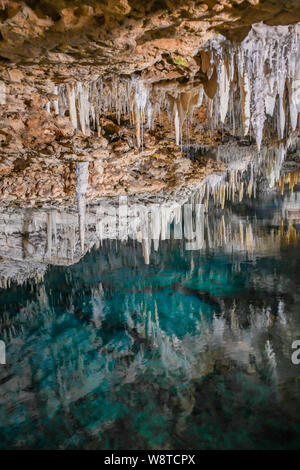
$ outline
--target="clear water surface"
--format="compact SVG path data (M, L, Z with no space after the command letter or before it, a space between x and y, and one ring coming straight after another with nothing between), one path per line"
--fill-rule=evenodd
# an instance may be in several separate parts
M94 249L76 264L68 267L50 267L42 283L32 282L0 290L0 338L7 342L7 364L0 366L0 449L11 449L294 449L300 447L300 365L294 365L291 360L293 341L300 338L300 255L296 222L285 221L286 235L280 234L280 245L270 244L271 233L280 231L279 225L273 224L278 212L282 213L282 199L277 196L258 203L243 203L233 209L245 224L255 222L263 241L251 250L235 249L234 245L187 252L184 240L161 241L159 251L151 253L150 264L145 265L140 244L133 243L106 242L98 249Z

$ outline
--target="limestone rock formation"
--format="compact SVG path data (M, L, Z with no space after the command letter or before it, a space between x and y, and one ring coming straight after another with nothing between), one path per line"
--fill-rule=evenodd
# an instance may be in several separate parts
M75 197L75 162L89 162L89 179L86 197L93 200L103 196L164 192L199 183L209 174L224 167L212 155L190 160L182 151L194 144L202 146L219 143L235 132L240 141L246 133L249 145L254 134L259 147L267 131L274 138L267 116L279 113L280 129L276 140L283 140L290 124L293 131L298 127L298 72L293 64L297 62L298 29L290 26L300 20L300 7L297 1L247 0L210 0L206 2L174 0L152 0L146 3L139 0L88 0L84 3L70 0L37 1L0 0L0 199L6 203L42 204L50 201L62 204L71 204ZM285 54L294 58L281 66L288 56L283 56L271 74L265 73L254 81L252 76L235 68L243 49L249 63L257 58L250 56L250 44L261 46L259 37L266 26L252 26L259 22L274 28L282 38L296 34L293 44L289 39ZM268 57L260 58L260 68L269 67L274 52L272 34L265 33ZM263 97L258 94L262 86L265 93ZM277 82L278 70L283 78Z

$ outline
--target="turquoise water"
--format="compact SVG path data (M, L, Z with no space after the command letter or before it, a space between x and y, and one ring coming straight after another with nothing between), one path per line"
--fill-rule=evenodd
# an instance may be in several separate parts
M276 449L299 448L300 440L300 366L291 363L291 343L300 337L299 299L300 295L300 263L299 244L285 245L269 252L229 251L223 248L198 251L186 251L184 241L162 241L159 250L151 254L149 265L145 265L140 245L134 243L106 242L98 249L94 249L76 264L68 267L50 267L43 281L0 290L1 339L5 339L7 364L0 366L0 449ZM277 212L277 202L269 202L259 211L249 206L238 207L245 216L264 224L270 219L270 210ZM210 293L210 300L200 298L203 291ZM269 233L271 227L263 225L263 232Z

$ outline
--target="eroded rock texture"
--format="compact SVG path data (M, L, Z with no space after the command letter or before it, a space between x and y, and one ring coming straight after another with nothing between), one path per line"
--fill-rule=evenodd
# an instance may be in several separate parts
M142 144L138 145L137 132L137 123L132 122L129 115L124 115L118 120L115 112L104 111L98 117L98 129L85 132L73 125L69 110L62 115L48 112L47 106L56 101L58 96L49 92L53 87L53 83L49 81L39 85L31 83L25 76L20 80L6 84L6 100L2 106L0 137L1 141L0 188L2 198L8 201L20 201L34 203L54 200L58 202L71 202L75 194L75 161L89 161L89 183L87 196L91 200L105 195L132 194L169 190L196 183L211 173L222 168L222 164L216 162L213 157L192 161L183 155L180 146L176 145L174 130L165 112L161 111L161 119L150 129L141 130ZM191 135L207 143L213 142L221 138L215 133L205 133L196 120L191 130ZM206 111L204 106L197 110L196 115L200 122L206 122ZM79 108L76 100L76 117Z
M0 54L4 61L11 61L17 63L38 64L50 75L60 72L64 77L76 65L80 74L80 65L84 68L97 66L102 72L113 71L128 73L148 67L156 63L161 66L180 55L193 58L199 47L217 30L231 39L240 41L249 31L252 24L261 21L269 25L290 24L300 20L300 6L297 0L286 1L282 0L210 0L206 1L160 0L151 0L147 2L140 0L108 0L104 1L88 0L84 2L77 0L35 0L21 1L1 0L1 36Z
M21 1L1 0L0 8L0 195L3 202L28 202L32 204L52 201L69 204L75 197L75 162L89 161L89 180L87 198L166 191L201 182L208 174L222 169L223 165L211 155L191 160L182 153L183 148L191 143L206 145L224 140L228 132L226 125L212 127L212 103L218 86L223 85L220 107L228 100L229 90L218 77L217 67L210 67L212 56L204 52L204 45L218 33L237 45L245 38L253 24L262 21L267 25L285 25L300 21L300 6L298 1L247 0L193 1L159 0L146 2L137 0L77 1L59 0ZM98 96L103 97L100 109L90 97L98 95L92 88L99 85L99 79L102 84ZM124 95L116 91L117 83L128 88ZM232 112L227 104L229 120L233 121ZM151 101L147 93L147 87L151 87ZM109 91L106 95L102 93L106 86Z

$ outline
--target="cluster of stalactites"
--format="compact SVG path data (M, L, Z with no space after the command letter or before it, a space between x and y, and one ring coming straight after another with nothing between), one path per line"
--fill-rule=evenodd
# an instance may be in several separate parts
M100 130L100 117L110 114L115 114L119 124L122 116L128 117L131 124L136 124L137 134L137 143L138 147L143 146L143 126L147 122L148 129L152 128L155 117L161 106L160 102L154 103L150 96L151 87L145 81L134 78L123 80L114 77L108 81L101 78L95 81L83 83L78 81L59 85L54 87L53 93L57 95L57 99L52 102L48 102L46 106L47 111L64 116L68 115L75 130L80 131L88 137L92 131L99 134Z
M259 153L254 149L242 149L242 159L240 154L229 146L222 149L217 157L227 163L227 173L209 175L203 182L192 198L190 207L196 208L201 212L196 216L202 221L203 214L208 212L209 200L213 200L215 206L225 208L226 201L241 201L246 197L256 197L257 187L259 177L265 178L268 182L270 187L274 187L280 181L280 170L289 146L293 146L295 141L291 140L285 145L281 143L268 148L264 147ZM179 204L162 206L154 205L150 211L148 207L139 213L138 222L131 227L131 236L139 241L142 245L145 262L149 263L152 241L155 251L159 245L159 240L164 240L170 238L170 224L174 222L174 238L181 238L184 233L190 241L193 237L192 213L188 206L183 222L181 208ZM88 162L76 162L76 191L79 221L79 231L82 254L84 251L86 201L85 197L88 183ZM97 234L101 240L113 234L112 230L105 234L102 216L96 223ZM201 227L196 234L196 239L198 250L203 246L203 222L197 228ZM229 158L228 152L235 154L235 158Z
M287 239L291 231L290 225L284 224L285 220L282 217L282 223L277 225L272 231L267 233L261 230L259 224L256 223L256 220L248 220L245 218L239 218L232 214L230 210L222 214L208 215L204 216L204 224L203 233L206 233L202 246L195 249L206 248L217 249L222 247L229 252L244 252L251 253L256 257L257 253L268 252L279 252L282 241L287 240L286 244L292 241L291 237Z
M265 124L269 116L272 118L280 140L284 139L284 134L289 124L294 132L297 126L300 109L300 24L285 26L267 26L261 23L252 26L250 33L239 46L234 45L221 36L211 41L202 56L202 61L211 82L215 82L214 96L211 95L210 109L216 125L220 125L230 118L232 127L238 128L240 123L245 136L251 132L255 136L258 148L260 149L263 137Z
M285 194L284 193L285 185L287 184L291 193L293 194L294 188L294 186L300 182L300 171L298 170L299 171L287 172L281 175L278 181L278 184L280 188L281 195Z
M192 118L194 110L202 105L204 93L203 86L199 87L199 88L185 92L178 93L176 96L168 95L169 113L170 117L174 119L175 135L176 145L182 145L182 132L183 124L186 119Z
M289 139L285 144L283 142L267 147L263 147L259 153L254 147L246 148L231 145L225 146L220 146L218 149L217 158L225 163L227 167L227 171L222 174L214 174L206 178L200 190L196 192L193 198L194 203L200 203L204 205L206 211L208 211L208 204L211 198L215 206L224 208L227 201L235 202L237 199L240 203L244 198L255 198L257 193L257 187L260 180L266 180L270 188L274 188L278 183L282 187L287 180L281 177L281 169L287 152L295 143L293 139ZM290 177L290 181L295 181L295 177Z
M85 135L89 136L92 132L100 133L100 117L114 114L119 124L122 116L128 118L131 124L136 125L137 147L143 147L143 133L145 126L149 130L153 129L153 125L162 110L167 112L175 128L175 137L177 145L182 144L182 127L185 120L191 118L195 108L200 106L203 101L204 90L202 86L186 91L172 93L138 78L122 79L115 77L109 80L100 78L96 81L84 83L78 81L54 86L53 93L57 95L57 99L47 103L46 108L49 113L53 112L63 116L68 116L75 130L80 131Z
M231 132L246 135L251 134L255 136L258 148L260 149L268 116L274 120L272 126L277 132L279 140L283 139L289 124L292 130L296 130L300 108L300 24L288 26L267 26L263 24L256 24L241 44L237 46L232 44L220 35L209 43L201 52L201 70L208 76L208 81L189 90L171 89L144 81L136 77L121 79L115 76L109 79L100 78L96 81L84 83L78 81L56 86L54 92L59 96L56 101L47 104L47 110L63 115L67 112L75 129L89 136L91 130L99 132L99 117L111 113L115 114L119 123L122 116L128 116L132 124L136 124L137 142L138 147L143 147L143 129L145 125L151 130L154 121L162 108L169 111L170 118L174 123L176 144L182 144L182 127L185 120L192 116L195 108L201 106L204 97L210 114L212 127L216 128L229 123Z

